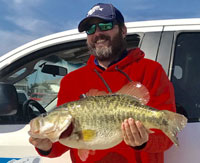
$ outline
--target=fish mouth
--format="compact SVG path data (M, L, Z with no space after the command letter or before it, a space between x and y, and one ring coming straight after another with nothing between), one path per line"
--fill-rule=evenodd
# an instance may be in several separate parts
M71 135L74 128L74 126L72 122L71 122L69 126L68 126L66 130L65 130L60 134L59 139L63 139L69 137Z
M40 132L39 128L37 127L40 125L38 121L37 122L37 118L30 121L30 128L29 135L33 136L39 134Z
M42 139L47 138L51 140L53 142L55 142L59 140L59 138L65 138L69 136L72 132L74 127L73 128L72 121L72 116L70 115L65 115L63 118L63 115L57 114L55 114L56 116L49 117L53 119L54 120L44 119L47 117L38 117L30 121L30 128L29 135L35 138L40 138Z

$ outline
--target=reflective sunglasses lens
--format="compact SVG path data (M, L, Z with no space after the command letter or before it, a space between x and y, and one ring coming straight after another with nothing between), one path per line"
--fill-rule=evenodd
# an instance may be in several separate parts
M113 23L111 22L107 23L99 23L98 25L101 31L105 31L110 30L113 28Z
M91 26L86 32L88 35L94 34L96 29L96 25L95 24Z

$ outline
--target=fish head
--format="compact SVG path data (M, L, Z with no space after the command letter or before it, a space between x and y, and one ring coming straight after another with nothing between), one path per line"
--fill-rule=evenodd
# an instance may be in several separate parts
M69 113L67 109L57 109L49 113L45 113L31 120L30 124L30 128L29 135L35 138L39 138L42 139L47 138L51 140L53 142L55 142L59 140L59 138L63 132L67 130L67 129L70 125L72 121L72 117Z

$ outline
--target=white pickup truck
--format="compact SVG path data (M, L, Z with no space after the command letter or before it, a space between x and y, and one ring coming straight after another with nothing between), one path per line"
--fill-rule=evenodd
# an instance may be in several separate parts
M0 57L0 163L21 161L39 163L71 163L68 151L60 157L51 159L40 157L35 151L34 147L28 143L28 139L29 121L36 116L44 112L52 110L56 105L60 79L69 72L74 70L86 64L89 55L86 44L86 37L85 33L80 33L75 29L51 35L35 40L20 47ZM126 23L128 30L128 34L127 38L128 44L128 48L140 47L145 53L145 57L160 62L173 84L175 89L177 112L185 115L188 119L188 123L182 132L178 134L180 145L178 148L174 146L165 152L165 163L200 163L200 67L200 19L181 19L177 20L168 20L152 21L134 22ZM13 99L11 98L19 99L17 103Z

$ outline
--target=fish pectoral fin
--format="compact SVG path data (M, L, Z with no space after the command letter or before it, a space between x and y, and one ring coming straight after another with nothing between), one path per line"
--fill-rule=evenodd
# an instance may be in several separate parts
M85 149L78 149L78 154L79 158L83 161L86 161L87 157L88 159L89 154L89 150Z
M82 136L84 141L89 141L93 140L96 136L96 131L95 130L85 129L87 130L82 130Z
M90 155L94 155L95 153L95 151L94 150L82 149L78 149L78 154L79 158L83 161L86 161L89 156Z

